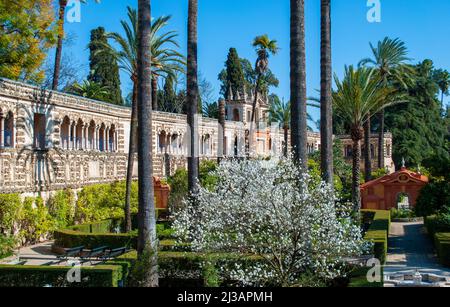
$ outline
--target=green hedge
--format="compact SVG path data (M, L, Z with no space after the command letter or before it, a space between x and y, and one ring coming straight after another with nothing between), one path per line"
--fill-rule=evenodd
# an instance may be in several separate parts
M391 220L389 211L377 210L361 210L362 215L368 214L370 215L374 213L373 220L367 232L366 231L365 239L374 242L374 253L375 257L379 259L383 265L386 261L387 252L388 246L388 239Z
M45 266L26 266L0 265L0 287L81 287L117 287L122 279L122 271L120 266L105 265L93 267L85 267L81 268L81 283L69 283L66 278L67 274L71 267Z
M261 258L256 256L245 256L236 254L222 253L209 254L190 252L164 252L162 251L158 253L158 264L160 273L165 277L160 279L160 285L177 286L175 285L186 286L205 286L210 287L215 286L219 286L219 282L217 274L216 267L238 262L243 266L256 261L261 261ZM125 284L132 282L132 271L137 259L137 252L133 251L105 263L109 265L119 265L123 268L122 276L124 276ZM192 279L192 277L187 277L193 272L198 272L199 279Z
M428 234L432 237L430 238L434 238L436 233L441 233L450 232L450 220L446 218L445 217L445 216L432 215L425 218L424 221Z
M442 265L449 267L450 267L450 233L436 233L435 236L435 240L434 240L437 253L439 259Z
M79 225L69 227L68 229L55 231L54 236L55 242L54 246L58 248L70 248L80 246L84 246L89 249L101 246L107 246L112 248L127 247L134 249L137 247L137 232L135 231L128 233L110 233L122 222L119 220L107 220L101 222ZM174 231L171 229L165 227L169 227L169 223L160 223L156 227L158 237L161 241L161 245L164 250L186 250L188 246L176 246L174 239L173 241Z
M349 282L348 287L353 288L358 288L379 287L383 287L383 281L379 282L370 283L367 279L367 275L368 271L372 268L364 267L363 267L355 270L350 273L349 278ZM384 276L383 272L383 268L380 276Z

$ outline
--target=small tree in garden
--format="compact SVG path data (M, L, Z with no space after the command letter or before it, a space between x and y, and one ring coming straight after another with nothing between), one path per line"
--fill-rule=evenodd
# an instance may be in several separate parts
M209 253L223 252L257 256L262 261L248 262L244 265L223 265L219 270L220 274L247 285L297 286L305 284L305 280L324 281L343 275L342 264L343 257L361 255L367 246L362 237L359 226L355 224L335 205L336 199L331 187L310 175L304 172L289 158L277 162L271 161L227 161L222 163L217 170L218 184L213 191L201 188L195 198L186 203L186 207L175 216L174 228L182 241L190 242L194 251Z

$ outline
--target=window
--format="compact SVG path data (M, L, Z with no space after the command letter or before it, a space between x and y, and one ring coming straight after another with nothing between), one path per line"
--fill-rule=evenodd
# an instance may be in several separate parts
M3 138L4 142L4 147L9 148L15 147L14 146L14 116L12 112L9 112L4 120L4 134Z
M45 143L46 141L46 119L44 114L35 113L34 116L34 148L40 150L45 149L46 145Z

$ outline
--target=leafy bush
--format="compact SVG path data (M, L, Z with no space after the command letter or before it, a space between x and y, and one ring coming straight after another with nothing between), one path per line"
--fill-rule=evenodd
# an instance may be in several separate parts
M446 214L441 214L439 215L435 215L426 217L424 222L427 229L428 234L433 238L434 238L435 234L441 232L450 232L450 215Z
M78 195L78 199L76 203L75 222L78 223L86 223L114 218L120 218L124 217L124 203L126 186L125 182L117 182L112 184L102 184L85 187ZM132 186L131 201L131 212L136 214L138 205L138 186L137 182L133 182Z
M188 174L187 170L183 169L178 169L173 176L170 176L167 181L171 188L171 192L169 198L169 207L172 212L176 212L183 208L183 201L188 195ZM218 168L216 161L205 160L201 161L199 171L199 177L200 185L205 188L209 190L213 190L217 184L218 178L214 175L214 171Z
M442 265L444 265L448 267L450 267L450 233L436 233L435 236L435 244L437 253L440 261Z
M391 211L391 218L394 219L408 219L413 218L416 216L414 211L407 209L400 209L392 208Z
M17 194L0 194L0 233L8 235L12 235L16 232L18 224L17 225L18 216L20 215L22 207L22 202L20 196Z
M83 246L89 249L105 246L112 248L128 247L129 248L136 248L137 244L137 232L134 232L125 234L103 233L85 233L72 230L58 230L54 232L54 237L55 241L54 246L57 248L71 248L79 246Z
M450 181L441 180L441 181L434 180L422 189L417 200L415 211L416 211L417 216L427 216L432 215L438 213L447 207L450 207Z
M64 190L56 192L53 196L50 197L47 203L49 214L53 217L56 229L62 229L70 225L73 225L75 221L75 195L73 191L69 189Z
M43 287L47 286L56 287L117 287L119 282L122 278L121 270L121 266L104 265L93 267L81 267L81 282L68 283L66 276L71 267L47 266L26 266L0 265L0 287Z
M0 235L0 259L8 257L12 255L17 243L14 237L10 236L5 236L1 234Z

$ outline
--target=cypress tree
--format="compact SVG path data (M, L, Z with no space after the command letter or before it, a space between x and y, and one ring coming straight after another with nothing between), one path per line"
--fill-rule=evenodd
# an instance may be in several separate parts
M111 103L121 105L123 104L123 100L120 85L121 85L119 73L119 67L115 58L103 52L99 52L97 51L102 50L109 44L103 27L100 27L91 31L91 40L89 45L90 53L90 73L88 77L89 81L98 83L102 86L108 87L108 95L105 96L104 100Z
M227 78L226 87L226 97L228 97L230 93L229 92L230 86L233 92L232 94L236 96L238 92L242 95L244 88L244 75L240 59L237 52L236 48L230 48L228 56L226 63L226 72Z

